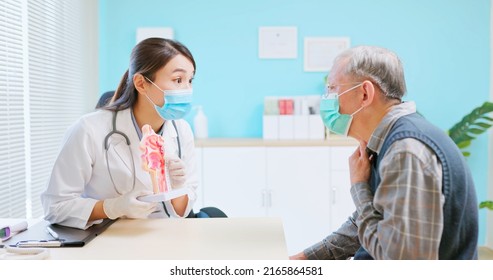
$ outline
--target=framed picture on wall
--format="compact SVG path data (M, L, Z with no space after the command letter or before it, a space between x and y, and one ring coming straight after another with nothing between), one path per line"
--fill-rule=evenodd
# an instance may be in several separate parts
M334 58L341 52L349 48L350 46L350 37L306 37L304 40L304 71L309 72L326 72L330 70L332 66Z

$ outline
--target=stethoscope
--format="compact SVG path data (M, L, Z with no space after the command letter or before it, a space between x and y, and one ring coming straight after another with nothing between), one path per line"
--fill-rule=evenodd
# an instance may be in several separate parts
M108 156L108 152L110 144L109 145L109 140L112 135L117 134L124 138L130 153L130 155L132 162L132 190L135 189L136 174L135 169L135 165L133 157L133 153L130 147L131 142L128 136L123 132L116 129L116 119L118 111L114 111L112 119L112 130L106 135L104 139L104 143L106 162L107 169L114 188L119 195L123 195L117 188L112 176L109 165ZM177 135L178 153L179 158L181 158L181 146L178 131L176 124L174 120L171 120Z

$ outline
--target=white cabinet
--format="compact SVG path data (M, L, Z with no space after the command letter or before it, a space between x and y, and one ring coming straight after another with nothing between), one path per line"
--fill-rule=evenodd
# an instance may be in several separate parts
M350 178L348 160L351 154L355 151L356 147L332 147L331 152L330 183L331 193L330 197L331 213L331 218L330 225L331 232L339 228L356 209L353 202L350 192Z
M319 241L339 227L355 209L349 193L350 187L349 178L348 157L354 151L355 147L321 146L292 146L286 147L256 146L254 147L207 147L197 148L197 155L201 157L202 182L200 186L202 197L197 200L203 202L202 206L212 206L220 208L230 217L248 217L269 216L282 218L289 255L295 254Z
M217 207L223 211L230 217L245 217L266 216L265 200L265 198L266 178L265 147L228 147L226 148L203 148L202 153L202 187L204 206L212 206Z
M282 217L289 254L296 253L319 241L329 233L330 208L328 206L330 200L329 175L329 147L268 147L267 152L267 185L269 189L271 200L268 211L268 216Z
M195 149L196 168L198 176L199 184L197 190L196 189L197 199L193 208L194 212L197 213L201 210L200 209L204 207L203 201L203 197L202 172L202 166L203 166L202 162L203 156L202 158L202 153L203 149L199 148Z

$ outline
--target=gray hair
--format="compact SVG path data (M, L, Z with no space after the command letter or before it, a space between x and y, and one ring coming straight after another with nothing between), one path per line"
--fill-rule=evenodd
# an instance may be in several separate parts
M347 75L351 75L356 78L369 79L376 84L387 98L401 100L406 92L406 86L403 68L401 61L395 53L387 49L374 46L358 46L346 50L337 56L334 61L334 65L341 65L342 74ZM344 66L338 63L342 61L348 62Z

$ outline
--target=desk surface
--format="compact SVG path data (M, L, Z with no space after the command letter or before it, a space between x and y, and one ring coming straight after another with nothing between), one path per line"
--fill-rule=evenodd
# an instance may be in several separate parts
M287 260L288 256L281 218L213 218L209 219L171 219L119 220L112 225L104 232L82 248L50 248L51 259L69 259L73 260L86 259L124 259L131 260L135 259L184 260L251 260L262 259Z

